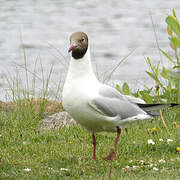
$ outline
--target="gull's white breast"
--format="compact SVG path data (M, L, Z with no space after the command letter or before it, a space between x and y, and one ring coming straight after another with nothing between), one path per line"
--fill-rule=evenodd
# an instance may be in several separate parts
M89 101L90 103L91 99L97 96L98 88L98 82L96 81L92 81L90 77L90 79L86 77L84 80L84 78L73 80L71 79L69 82L68 78L64 86L63 93L63 105L66 111L80 124L90 130L98 131L103 127L98 127L102 125L102 121L103 117L98 113L96 113L89 105Z

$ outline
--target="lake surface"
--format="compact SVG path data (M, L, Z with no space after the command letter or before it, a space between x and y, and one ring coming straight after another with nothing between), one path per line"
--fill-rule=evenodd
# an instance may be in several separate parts
M112 85L117 83L121 84L126 81L131 85L132 89L137 89L142 88L146 85L153 86L152 82L145 72L148 68L145 58L149 56L154 64L160 60L160 57L153 28L152 21L153 19L154 28L157 35L157 40L160 48L172 54L171 48L169 47L165 19L174 7L178 16L180 16L180 0L174 0L169 1L161 0L128 0L124 1L114 0L109 1L105 0L88 0L84 1L80 0L31 0L27 1L19 0L14 1L8 0L0 0L0 94L0 100L6 101L11 100L11 93L10 88L14 88L21 82L25 87L27 81L25 68L24 51L26 58L26 68L28 72L28 77L29 89L33 95L34 83L37 97L43 86L43 80L42 75L46 79L53 65L49 87L49 98L55 99L54 94L58 94L58 100L61 96L61 92L57 93L58 85L62 88L70 58L70 56L67 52L69 45L69 36L76 31L84 31L89 35L93 65L95 71L102 82L116 65L126 56L133 51L133 52L120 66L115 72L108 83ZM162 63L167 66L169 65L168 61L162 56ZM36 76L33 76L35 70Z

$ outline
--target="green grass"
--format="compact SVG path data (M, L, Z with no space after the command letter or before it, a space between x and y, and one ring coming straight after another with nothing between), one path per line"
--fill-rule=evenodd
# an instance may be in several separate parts
M115 133L100 133L96 135L97 139L97 159L92 161L92 145L91 134L81 127L77 125L73 125L68 128L65 127L53 130L45 131L37 131L37 125L42 119L48 115L63 109L61 103L54 101L47 101L50 99L49 90L53 93L54 99L58 99L61 90L59 81L56 88L50 89L49 84L53 68L46 74L43 69L41 58L40 59L41 74L38 77L36 68L37 62L36 60L33 73L28 70L28 63L24 47L22 44L24 52L24 66L22 67L25 71L26 81L22 80L17 72L17 78L11 77L8 73L7 80L10 89L9 96L13 103L4 104L0 100L0 179L44 179L104 179L108 179L110 167L110 162L103 159L109 154L110 150L113 146L116 135ZM169 133L168 133L161 120L157 118L153 120L148 120L129 125L127 131L123 130L118 143L117 155L112 164L112 179L134 179L140 179L149 180L156 179L171 180L180 179L180 154L177 150L180 145L180 107L178 108L164 110L163 114ZM163 91L159 98L168 102L179 102L179 78L168 77L164 65L159 72L159 65L152 65L149 58L149 65L151 68L152 72L148 72L151 78L155 79L155 86L160 85ZM144 100L157 103L157 97L159 92L159 88L155 89L151 95L151 88L148 89L134 93L135 96L143 98ZM126 83L122 88L123 94L132 94L129 87ZM42 88L38 85L40 92L36 93L36 80L42 80ZM166 88L159 78L159 75L168 80L169 83ZM108 80L124 59L117 65L104 80ZM177 21L176 15L174 15L176 19L171 25L171 32L176 27ZM150 138L155 144L153 145L147 143ZM176 53L177 65L179 69L179 59ZM161 50L170 61L171 59L167 54ZM173 140L168 144L167 139ZM156 133L152 130L156 127ZM173 20L170 16L168 20ZM118 85L118 90L121 91ZM158 140L163 138L163 141ZM33 78L29 75L33 75Z
M101 133L97 134L97 160L92 160L92 145L91 134L81 127L76 125L73 125L68 128L60 128L55 130L45 131L36 131L37 124L40 120L40 115L35 115L29 111L26 106L27 112L26 117L23 112L18 109L8 112L4 111L0 111L0 179L108 179L110 161L102 160L108 154L113 144L117 133ZM123 130L118 145L117 155L113 162L112 175L112 179L180 179L180 153L176 152L176 148L180 147L179 118L180 120L179 110L176 108L171 111L170 110L164 111L164 114L170 134L168 134L161 121L157 119L140 122L128 126L128 131ZM152 139L155 143L154 145L147 144L148 139ZM152 128L157 128L157 132L153 132ZM159 163L161 159L165 160L165 163ZM167 143L167 139L172 139L172 142ZM153 170L153 167L158 168L158 171ZM26 168L30 168L29 172L25 171ZM140 166L135 170L133 166ZM145 163L140 163L142 159ZM162 138L163 142L158 141ZM62 168L65 168L69 170L63 170ZM124 168L127 166L131 168Z

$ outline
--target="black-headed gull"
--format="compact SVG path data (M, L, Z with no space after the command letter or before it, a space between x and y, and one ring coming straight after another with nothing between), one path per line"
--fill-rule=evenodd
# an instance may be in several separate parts
M73 52L69 66L67 77L64 85L62 102L65 109L77 122L87 129L92 132L93 148L93 159L97 158L96 157L96 145L95 132L105 131L112 132L117 132L117 136L114 145L114 152L116 152L116 148L119 137L121 132L121 128L134 121L149 119L158 114L150 111L165 106L170 106L171 104L166 105L156 104L145 104L144 101L134 97L122 95L115 89L98 81L94 73L92 68L90 54L90 50L88 44L88 36L83 32L76 32L71 35L70 40L70 45L69 52ZM115 153L110 153L107 159L111 159L115 157Z

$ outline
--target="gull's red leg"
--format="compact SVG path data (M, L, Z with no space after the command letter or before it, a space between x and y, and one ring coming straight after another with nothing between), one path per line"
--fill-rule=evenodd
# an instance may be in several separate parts
M117 126L117 136L115 140L114 147L115 152L116 151L117 143L119 139L121 133L121 129Z
M93 158L95 161L96 157L96 140L94 132L93 131L92 136L93 150Z
M112 149L110 153L105 159L106 160L110 160L114 159L116 155L116 151L117 145L121 132L121 127L120 129L117 125L117 137L116 137L114 145L114 149Z

